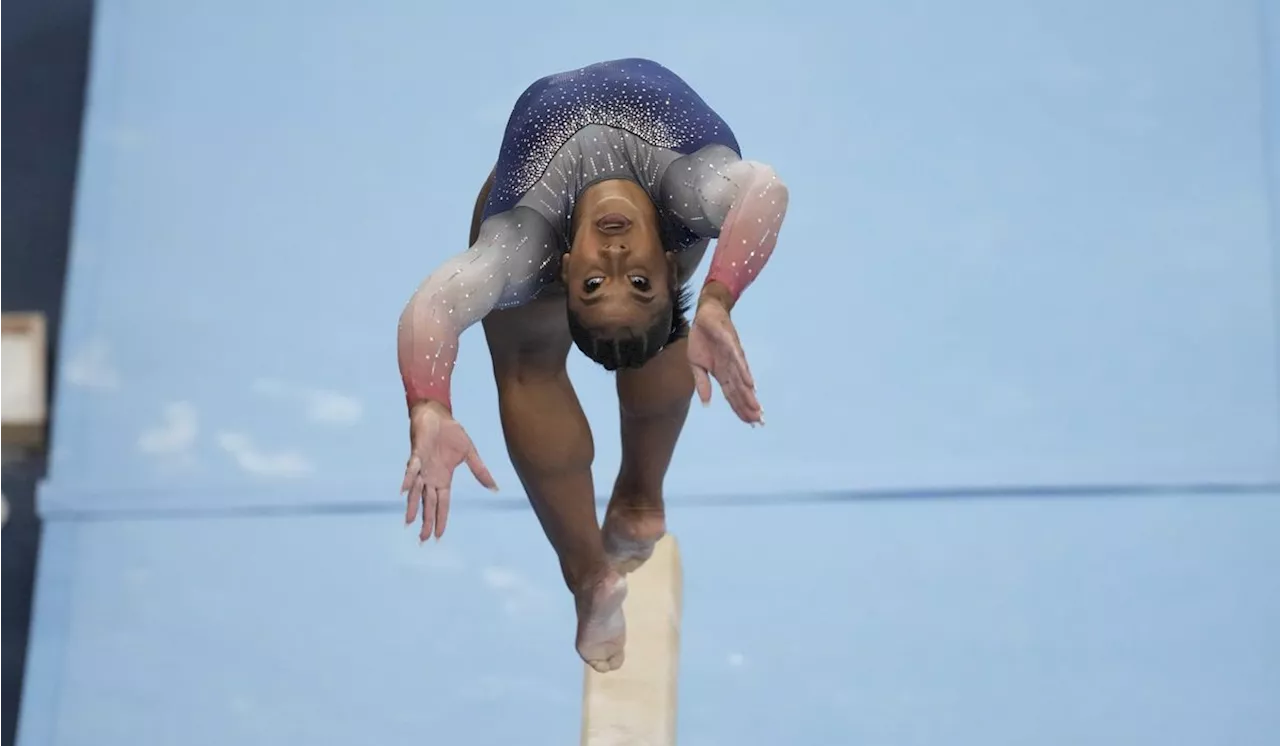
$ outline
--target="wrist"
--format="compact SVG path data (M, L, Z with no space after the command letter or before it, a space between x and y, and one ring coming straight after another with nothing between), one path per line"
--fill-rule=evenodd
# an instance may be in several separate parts
M438 414L452 417L449 403L431 399L424 398L414 399L411 398L407 400L409 410L409 414L411 418L417 413L421 411L432 411Z
M736 302L732 292L723 282L709 278L701 290L698 302L699 310L706 303L714 303L722 307L726 312L731 311Z

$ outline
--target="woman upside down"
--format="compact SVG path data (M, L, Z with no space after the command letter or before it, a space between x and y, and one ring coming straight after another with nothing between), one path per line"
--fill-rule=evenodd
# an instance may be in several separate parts
M543 77L518 97L494 168L477 197L468 249L444 262L418 287L399 319L398 356L411 422L411 452L401 490L407 494L406 523L422 518L420 538L441 537L446 527L453 470L464 462L482 485L497 488L465 430L451 415L451 381L461 333L480 321L491 353L503 432L513 465L558 559L578 612L576 648L587 664L604 673L623 664L625 575L643 563L665 531L663 481L694 393L709 404L714 377L738 418L754 426L765 420L730 312L771 256L787 208L789 191L770 166L743 158L731 128L679 76L649 59L622 59ZM594 454L592 433L565 369L571 345L615 375L621 423L622 460L602 527L597 523L591 467ZM712 238L717 242L691 325L687 318L693 295L686 286Z

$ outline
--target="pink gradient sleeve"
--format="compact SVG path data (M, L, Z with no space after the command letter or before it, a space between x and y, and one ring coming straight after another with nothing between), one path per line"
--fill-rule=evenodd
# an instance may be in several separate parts
M772 253L787 210L789 196L788 189L770 166L751 161L738 161L726 167L721 173L729 188L704 192L705 197L721 201L721 205L707 205L703 211L709 216L723 210L723 201L731 200L719 229L719 233L706 282L718 281L726 287L736 301L762 270Z
M450 259L428 277L416 291L402 312L398 328L398 360L408 406L424 400L436 401L451 409L451 379L458 352L460 335L469 327L482 319L496 307L507 282L508 274L498 271L503 262L501 253L493 244L478 244L470 250Z
M451 380L457 358L460 334L495 310L528 302L547 284L555 280L557 268L553 261L560 249L551 226L533 211L520 208L489 217L482 223L478 240L470 249L447 260L420 285L400 315L397 351L408 406L426 400L435 401L451 409Z

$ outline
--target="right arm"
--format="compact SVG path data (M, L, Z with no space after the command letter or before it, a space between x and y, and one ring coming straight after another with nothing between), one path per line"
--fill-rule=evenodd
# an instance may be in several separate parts
M398 330L398 360L408 406L432 400L451 410L451 380L461 333L483 318L496 307L507 286L509 275L504 270L504 246L516 245L515 226L503 215L497 215L484 222L470 249L447 260L420 285L400 315Z

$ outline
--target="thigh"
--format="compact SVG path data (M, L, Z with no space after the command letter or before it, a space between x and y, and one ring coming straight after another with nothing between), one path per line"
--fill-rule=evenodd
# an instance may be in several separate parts
M616 375L620 410L624 416L643 418L672 414L683 419L694 390L694 381L687 355L687 339L683 338L667 346L661 353L639 369L619 371Z
M491 312L482 322L493 363L495 376L499 383L510 380L519 381L562 375L572 343L567 321L565 302L563 295L541 298L519 307Z
M559 374L563 372L571 344L564 297L548 289L544 296L517 308L494 311L487 315L482 324L493 361L495 376L500 384L506 380ZM468 243L474 244L478 237L484 206L489 196L496 173L491 171L475 199Z

